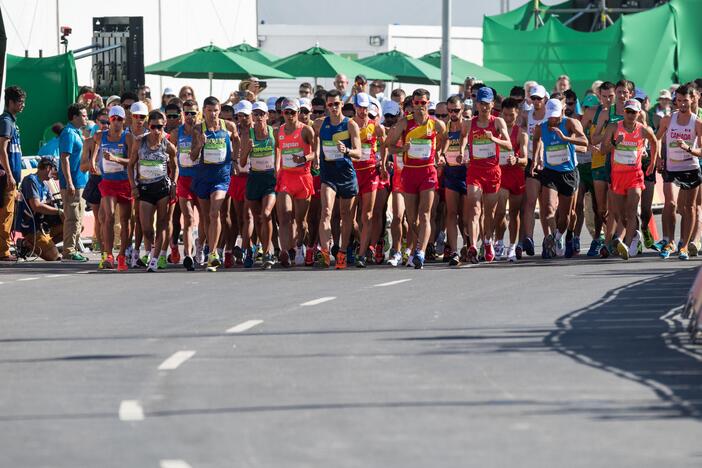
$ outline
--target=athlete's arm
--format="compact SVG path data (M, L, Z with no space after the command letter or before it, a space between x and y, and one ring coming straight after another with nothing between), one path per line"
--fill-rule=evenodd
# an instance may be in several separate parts
M587 128L591 125L596 111L596 107L590 107L586 108L584 113L581 119L581 121L583 128Z
M283 128L283 125L277 129L273 129L274 137L274 174L278 174L282 165L281 161L282 153L279 141L279 135Z
M607 126L603 135L603 140L601 145L602 151L605 155L609 154L614 148L615 144L613 141L614 134L617 128L616 124L612 123ZM620 134L619 139L624 138Z
M309 145L311 149L309 154L304 154L305 162L313 160L315 156L316 150L316 145L314 129L312 127L305 125L301 131L301 135L303 142Z
M359 160L362 156L361 141L359 128L355 121L349 119L348 127L349 135L351 140L352 148L346 148L342 142L338 142L339 149L342 153L345 148L347 156L353 159Z
M566 127L572 134L569 136L562 135L564 140L573 144L581 146L586 146L588 142L587 137L586 137L581 124L578 120L570 118L566 118ZM561 131L557 128L553 130Z
M535 170L541 167L542 161L542 154L538 150L540 149L541 137L541 126L537 124L534 128L533 137L533 164L531 170L531 175L534 176Z
M241 140L239 162L240 166L244 167L248 162L249 154L252 148L252 143L250 137L248 133L244 133Z
M199 157L202 150L204 146L204 137L201 125L196 125L193 129L190 157L192 161L196 161Z
M685 151L694 156L698 157L702 157L702 122L699 120L697 120L695 125L696 137L694 144L696 143L697 148L694 148L684 142L680 141L680 148Z
M388 150L392 154L397 154L397 151L393 151L401 137L406 128L407 121L404 117L391 127L386 139L384 145ZM400 152L405 150L398 147Z
M459 149L460 154L462 157L465 153L465 149L467 145L470 125L470 120L465 119L467 120L463 120L461 130L461 137Z
M650 175L653 174L656 168L659 151L659 144L657 139L652 129L645 125L642 129L645 138L649 141L650 151L650 162L646 171L646 175Z
M80 166L80 170L84 172L88 172L92 174L97 174L96 161L95 157L96 157L98 147L99 149L99 144L96 144L97 136L102 134L100 132L96 132L96 134L91 138L85 140L81 157Z
M590 139L593 146L599 145L603 140L604 134L603 136L603 131L606 122L608 118L608 112L602 111L599 116L598 121L593 135L591 132Z
M134 197L138 198L139 192L134 176L138 155L138 145L134 136L131 133L127 135L127 141L129 158L128 169L128 177L129 181L132 191Z
M386 180L388 176L386 167L388 151L384 144L386 137L386 133L384 127L381 125L377 125L375 128L375 133L377 141L377 145L378 155L380 159L379 166L378 170L379 170L381 179Z
M234 157L239 151L241 143L240 137L237 129L234 123L225 120L226 129L229 133L232 146L231 153Z
M443 121L436 119L436 129L439 145L442 149L441 154L435 151L435 164L439 164L439 158L444 155L448 148L450 141L447 137L447 129L446 125Z
M506 125L505 120L498 116L495 120L495 127L498 133L501 138L497 137L490 132L487 133L492 141L498 145L506 150L513 150L512 144L508 134Z
M177 158L177 152L175 146L167 139L167 146L166 150L169 157L168 164L169 168L169 172L172 176L171 177L172 182L171 189L171 199L175 199L175 194L177 182L179 175L179 171L176 156Z
M521 157L517 158L516 164L524 166L528 163L528 135L520 128L518 139L518 143Z

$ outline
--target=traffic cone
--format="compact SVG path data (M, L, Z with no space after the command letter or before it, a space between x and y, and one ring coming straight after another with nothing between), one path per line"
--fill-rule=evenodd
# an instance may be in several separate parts
M655 221L655 217L652 216L649 221L648 226L648 228L651 234L653 239L656 241L660 240L660 238L657 229L657 224Z

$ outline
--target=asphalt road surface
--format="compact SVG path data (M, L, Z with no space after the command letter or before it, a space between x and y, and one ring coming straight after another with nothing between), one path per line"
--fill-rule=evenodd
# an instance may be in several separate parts
M677 313L701 261L662 260L648 253L627 262L618 259L526 260L514 266L501 263L452 269L432 263L423 270L381 267L332 272L307 269L261 271L227 270L213 274L172 269L156 274L97 272L95 266L35 263L0 267L0 467L126 468L307 467L694 467L702 466L702 352L688 343Z

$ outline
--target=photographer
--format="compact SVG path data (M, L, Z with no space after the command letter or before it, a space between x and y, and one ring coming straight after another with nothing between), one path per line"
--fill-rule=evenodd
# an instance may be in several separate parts
M55 161L49 157L44 157L39 161L36 173L26 176L20 184L21 199L18 208L18 230L23 234L23 241L20 250L21 254L26 256L32 253L47 261L59 261L61 257L55 243L62 240L63 232L63 210L54 206L51 200L47 200L50 196L44 182L48 180L57 178L57 169Z

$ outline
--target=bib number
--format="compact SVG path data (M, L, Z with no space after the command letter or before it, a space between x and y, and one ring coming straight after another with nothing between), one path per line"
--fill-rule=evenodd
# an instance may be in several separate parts
M225 162L226 158L226 147L223 141L222 143L206 143L204 147L204 164L220 164Z
M558 166L567 163L570 159L567 149L567 145L556 145L554 146L549 146L546 150L546 157L547 163L551 166Z
M692 155L681 149L677 141L674 141L669 144L667 157L673 160L680 161L684 161L692 159ZM685 142L689 145L690 145L690 142Z
M339 160L344 159L345 155L339 151L337 146L334 141L323 141L322 143L325 161L335 161Z
M191 152L190 151L191 149L189 145L184 147L180 147L178 155L179 155L179 162L180 166L184 168L188 168L193 167L197 165L197 161L193 161L190 157Z
M410 147L408 153L409 158L414 159L422 160L426 160L430 158L432 149L431 140L421 139L414 139L410 141Z
M496 146L493 142L488 139L473 139L473 157L476 159L486 159L493 158L497 155L496 150Z
M619 164L623 165L632 166L636 164L637 156L636 147L633 148L621 145L619 145L615 148L614 155L614 161Z
M513 151L501 151L500 153L499 160L499 164L502 165L507 165L509 164L509 160L511 156L515 156Z
M462 164L458 163L457 159L460 153L459 151L448 151L445 153L446 161L449 166L457 166Z
M253 155L250 159L251 161L251 166L252 170L257 171L268 171L274 169L274 157L272 153L267 155L258 156L254 157Z
M362 152L359 161L369 161L371 157L371 145L369 144L362 144Z
M107 174L112 174L119 173L125 171L125 167L118 163L113 161L108 160L103 157L102 162L103 172ZM124 155L121 153L110 153L115 157L124 158Z
M162 178L166 176L166 167L164 163L160 161L139 161L139 174L140 180L144 181L148 181L157 179Z
M298 164L294 161L294 157L299 156L304 156L302 151L298 149L294 149L290 150L284 150L282 154L283 162L283 168L294 168L304 166L305 163Z

